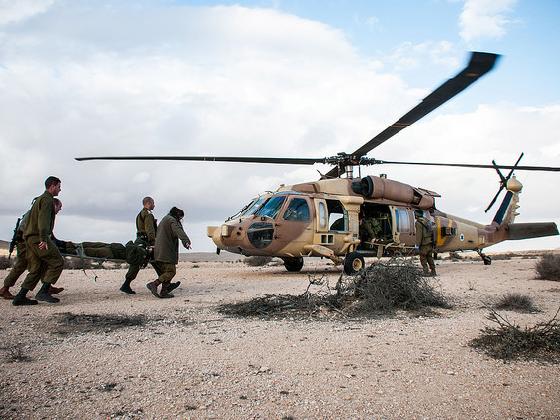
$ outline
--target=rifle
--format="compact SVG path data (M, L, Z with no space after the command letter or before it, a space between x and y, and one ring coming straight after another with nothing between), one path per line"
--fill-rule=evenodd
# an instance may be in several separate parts
M18 231L20 223L22 219L18 218L15 226L13 236L11 241L9 245L9 252L8 261L11 257L11 253L12 254L16 246L18 239Z

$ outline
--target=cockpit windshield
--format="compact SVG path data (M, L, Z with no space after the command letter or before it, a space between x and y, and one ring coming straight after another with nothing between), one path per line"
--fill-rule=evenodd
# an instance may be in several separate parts
M270 198L259 210L255 212L256 215L269 217L274 219L278 214L283 204L286 199L286 195L278 195Z
M269 196L270 195L263 195L255 198L246 205L237 213L230 217L228 220L235 219L235 218L249 216L255 213Z

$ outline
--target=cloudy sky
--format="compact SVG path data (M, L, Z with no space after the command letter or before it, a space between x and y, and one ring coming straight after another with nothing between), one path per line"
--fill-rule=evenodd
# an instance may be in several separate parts
M355 150L418 103L431 90L460 70L473 50L504 54L496 69L466 91L368 155L379 159L485 163L513 164L521 151L526 165L560 166L560 58L555 45L560 36L560 3L556 1L503 0L299 1L169 1L0 0L0 171L2 190L0 209L0 239L10 239L15 219L29 208L31 200L42 192L44 179L53 173L63 179L61 198L65 205L54 230L60 238L77 241L92 240L125 242L135 236L134 219L146 194L156 198L155 216L161 219L173 205L186 209L185 225L196 251L213 251L213 243L206 236L206 226L220 223L260 192L276 189L278 185L313 180L330 168L247 164L167 162L76 162L73 157L107 155L204 155L319 157ZM494 216L483 211L499 186L494 171L384 166L366 168L368 174L387 173L390 178L440 192L437 207L445 211L487 224ZM560 225L560 173L517 173L523 184L519 222L554 221ZM494 250L560 248L557 237L500 244Z

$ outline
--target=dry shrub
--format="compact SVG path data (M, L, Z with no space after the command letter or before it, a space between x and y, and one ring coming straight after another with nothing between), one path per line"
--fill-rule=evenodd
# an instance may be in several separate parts
M541 258L536 265L536 269L539 279L558 281L560 281L560 254L544 254Z
M539 310L537 306L534 303L532 298L528 296L517 293L509 293L504 295L493 305L494 309L503 310L507 310L530 313L538 312Z
M490 356L506 361L515 359L538 360L554 363L560 362L560 323L557 318L558 311L552 319L546 322L538 323L533 326L523 328L510 322L492 309L486 318L498 325L494 327L485 326L481 331L480 336L472 340L469 345L483 351Z
M379 263L364 270L356 276L340 276L334 288L329 287L328 277L310 275L308 288L302 295L267 295L243 302L220 305L218 311L227 315L246 317L254 316L261 317L325 318L356 316L372 316L392 314L396 309L417 310L432 307L450 307L444 296L433 287L431 279L423 277L421 271L409 260L395 258L386 263ZM318 288L314 293L310 292L311 286Z
M408 259L393 259L386 263L378 263L363 270L356 278L354 289L354 293L361 298L361 304L367 312L391 312L397 309L414 310L429 307L438 307L447 308L452 307L442 293L435 289L433 279L423 276L422 272Z
M12 260L5 256L0 256L0 270L4 270L12 267Z
M521 255L519 254L514 253L510 252L507 252L509 253L496 254L492 254L491 257L493 261L502 260L510 260L515 257L519 257Z
M258 266L263 266L271 262L272 261L272 257L266 256L248 256L250 257L246 257L243 261L246 265L255 267Z

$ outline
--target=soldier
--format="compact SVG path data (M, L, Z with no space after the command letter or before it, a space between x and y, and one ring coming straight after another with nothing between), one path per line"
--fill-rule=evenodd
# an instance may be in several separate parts
M45 192L34 200L23 234L25 241L28 274L25 279L19 292L14 298L12 302L14 306L38 304L38 300L56 304L60 300L49 293L49 288L56 283L63 269L63 259L58 249L51 238L55 218L54 199L61 191L61 182L59 178L50 175L45 182ZM40 279L43 283L34 300L27 298L27 293L35 288Z
M152 212L155 207L154 199L148 196L143 199L143 207L136 218L137 239L136 242L148 248L155 246L157 224ZM128 271L125 276L125 280L119 290L127 294L135 294L136 292L131 289L130 284L137 276L142 265L131 264ZM159 277L160 271L157 264L152 264Z
M173 296L170 292L179 286L180 282L170 283L176 274L176 266L178 263L178 240L180 240L186 249L191 249L191 241L183 229L181 221L184 216L183 210L173 207L168 214L163 218L158 227L156 239L155 252L155 259L162 272L156 280L146 285L153 295L160 298L172 298ZM157 289L160 284L162 285L159 295Z
M0 296L7 300L11 300L15 297L10 293L9 288L14 286L16 282L21 275L27 268L27 254L25 242L23 235L31 210L28 210L22 218L15 235L16 245L16 258L14 266L4 281L4 285L0 290ZM62 203L59 199L55 198L53 199L54 209L55 216L62 208ZM61 292L65 289L52 286L48 289L50 294L56 294Z
M371 247L371 241L379 238L382 231L381 223L378 219L370 217L366 217L362 212L361 215L359 229L359 233L362 244L362 246L367 247Z
M416 241L419 248L419 252L420 262L423 268L424 275L436 276L436 271L433 256L434 246L433 229L432 224L430 221L423 217L423 210L415 210L416 221L415 225L416 231ZM427 269L429 265L430 271Z

